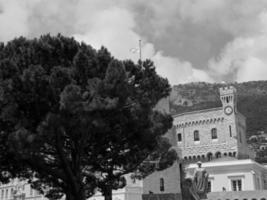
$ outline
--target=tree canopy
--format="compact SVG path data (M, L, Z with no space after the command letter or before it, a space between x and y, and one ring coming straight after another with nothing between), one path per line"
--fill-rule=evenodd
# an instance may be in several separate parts
M129 60L120 61L111 56L107 49L103 47L97 51L85 43L80 43L71 38L60 35L56 36L44 35L37 39L28 39L21 37L0 45L0 145L2 152L0 157L1 181L6 181L14 176L28 178L33 187L43 192L51 199L56 199L65 194L67 200L78 199L83 200L93 195L97 187L107 199L111 199L111 190L125 186L124 175L139 170L144 176L156 169L151 165L145 165L151 160L160 160L160 169L170 166L175 158L175 154L167 140L163 136L172 125L172 119L170 115L159 112L154 109L159 100L169 95L170 87L167 80L161 77L156 73L154 64L149 60L136 64Z

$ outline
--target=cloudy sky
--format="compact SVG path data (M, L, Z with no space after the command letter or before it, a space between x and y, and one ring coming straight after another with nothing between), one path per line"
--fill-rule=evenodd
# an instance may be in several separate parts
M142 39L142 46L143 58L149 58L155 62L158 73L167 78L174 84L196 81L219 82L224 81L228 82L233 81L242 82L254 80L267 80L267 0L261 0L145 0L23 0L0 0L0 40L5 42L21 35L31 38L47 33L55 34L60 33L69 36L74 36L77 40L86 42L96 48L105 45L115 57L122 59L129 58L137 61L138 53L132 53L130 49L138 47L138 41Z

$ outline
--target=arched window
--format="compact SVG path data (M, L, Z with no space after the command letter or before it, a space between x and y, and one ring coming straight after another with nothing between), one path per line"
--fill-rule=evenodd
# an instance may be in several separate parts
M210 151L207 155L207 157L208 161L212 160L212 153Z
M216 152L215 156L217 157L215 158L221 158L221 152Z
M182 135L183 134L179 133L177 135L177 141L180 142L182 141Z
M216 128L212 128L211 131L211 138L213 139L217 139L217 129Z
M164 179L162 178L160 178L160 191L164 191Z
M199 141L200 140L199 136L199 132L200 131L196 130L194 132L194 141Z

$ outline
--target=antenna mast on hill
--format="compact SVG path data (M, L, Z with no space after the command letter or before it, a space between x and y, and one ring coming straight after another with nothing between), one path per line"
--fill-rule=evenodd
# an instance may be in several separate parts
M142 50L141 43L142 45L141 41L142 42L140 38L139 43L139 58L142 64Z
M143 40L139 39L139 46L136 48L131 48L130 51L132 53L138 53L139 51L139 60L141 64L141 68L143 66L142 59L142 41Z

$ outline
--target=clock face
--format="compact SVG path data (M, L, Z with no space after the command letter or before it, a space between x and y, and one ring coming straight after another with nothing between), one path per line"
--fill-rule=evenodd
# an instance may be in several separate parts
M225 114L229 115L232 114L233 110L234 109L230 106L226 106L224 110Z

